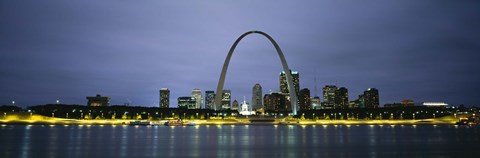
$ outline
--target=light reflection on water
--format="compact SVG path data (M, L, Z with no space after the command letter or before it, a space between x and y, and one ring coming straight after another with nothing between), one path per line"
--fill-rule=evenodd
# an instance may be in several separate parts
M265 157L403 157L454 157L478 155L480 151L476 149L480 140L479 127L436 125L386 125L382 126L374 125L304 125L300 126L292 125L272 125L258 126L236 125L212 126L172 127L160 126L151 127L139 126L80 126L74 125L66 126L16 125L1 125L0 130L0 157L18 157L22 158L35 157L126 157Z

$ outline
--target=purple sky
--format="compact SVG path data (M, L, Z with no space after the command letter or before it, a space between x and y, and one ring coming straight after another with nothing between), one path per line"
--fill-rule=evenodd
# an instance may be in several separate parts
M176 97L191 95L191 89L215 90L223 63L230 47L239 35L250 30L259 30L270 34L281 47L291 69L300 71L300 88L309 88L314 93L314 76L318 81L318 95L325 84L333 84L349 88L350 100L356 99L360 93L371 87L379 88L381 105L412 98L415 102L442 101L452 104L479 105L480 91L480 3L473 1L361 1L286 1L211 1L207 2L151 1L30 1L0 1L0 105L9 105L14 98L18 105L25 106L53 103L58 99L64 104L86 104L85 97L100 94L111 97L111 104L123 104L128 102L132 105L158 106L160 88L166 87L171 90L171 105L176 106ZM278 75L282 68L275 50L268 40L259 35L249 35L239 44L232 58L224 87L232 90L233 99L242 100L244 95L250 101L252 88L257 82L262 85L264 94L279 89Z

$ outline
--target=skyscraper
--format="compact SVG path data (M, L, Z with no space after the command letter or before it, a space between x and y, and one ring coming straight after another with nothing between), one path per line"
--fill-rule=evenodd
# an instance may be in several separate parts
M260 84L258 82L257 85L256 83L252 89L252 105L251 105L254 111L255 110L260 109L262 106L263 101L262 100L262 88Z
M280 92L283 93L289 93L287 79L284 71L282 71L279 78L280 80ZM299 91L299 73L296 71L291 71L290 69L290 72L292 76L293 84L295 89L295 93L298 97Z
M237 100L234 100L232 104L232 106L231 110L237 110L237 112L239 108L239 104Z
M188 96L183 96L185 97L180 97L177 99L178 103L178 105L177 103L178 108L195 109L196 109L196 98Z
M364 103L366 108L378 108L379 106L379 93L377 89L373 88L370 88L365 91L363 96L364 98Z
M357 100L356 101L356 107L361 108L366 108L365 103L365 98L364 94L360 94L362 95L359 95Z
M265 111L286 112L291 112L291 106L288 94L277 92L272 92L269 94L265 94L264 97L264 105Z
M335 108L335 104L336 98L335 100L337 89L338 88L334 85L326 85L323 89L323 96L324 102L322 104L322 108L325 109L331 109Z
M269 102L270 102L270 94L265 94L263 98L263 101L264 111L273 111L274 109Z
M169 108L169 102L170 92L168 88L162 88L160 89L159 104L160 108Z
M291 74L295 92L293 92L294 94L297 98L297 105L301 104L300 103L299 99L299 73L296 71L289 70ZM280 91L283 95L287 95L289 94L288 85L285 72L283 70L280 74L279 78L280 82ZM285 98L288 100L281 100L285 103L290 105L282 105L282 108L278 110L283 111L289 111L285 109L283 109L284 106L288 108L289 107L291 108L290 102L290 98L289 96L285 96Z
M222 94L221 109L223 110L230 109L231 107L231 91L229 90L223 90Z
M299 95L299 102L300 110L310 110L311 108L310 94L310 90L307 88L302 88L304 89L300 90Z
M335 108L338 109L338 108L343 109L347 109L349 107L348 96L348 89L344 87L341 87L337 89L335 99Z
M311 97L311 108L314 109L319 109L321 108L321 104L320 97L316 96L315 97Z
M276 111L276 112L285 110L285 106L283 102L284 102L285 98L283 94L281 93L275 92L271 92L273 93L267 94L264 96L264 100L265 110L268 111Z
M193 89L191 94L193 98L197 99L196 100L196 109L201 109L201 108L203 104L203 100L202 93L200 89Z
M213 107L215 95L214 91L205 91L205 109L214 109L214 107Z

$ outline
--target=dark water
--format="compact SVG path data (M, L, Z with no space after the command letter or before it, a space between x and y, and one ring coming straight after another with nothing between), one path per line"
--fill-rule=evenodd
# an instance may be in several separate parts
M456 126L444 125L440 126L427 125L383 126L373 125L347 126L343 125L289 126L262 126L230 125L218 126L214 125L189 127L170 127L160 126L156 127L110 126L81 126L73 125L69 126L15 125L1 125L0 130L0 158L25 158L29 157L42 158L57 158L129 157L281 157L480 157L480 127Z

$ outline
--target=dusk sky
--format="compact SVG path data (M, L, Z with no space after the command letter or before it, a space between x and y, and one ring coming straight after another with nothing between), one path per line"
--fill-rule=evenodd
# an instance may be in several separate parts
M203 91L216 89L222 66L229 49L238 36L250 30L260 30L272 36L282 48L290 68L300 73L300 88L309 88L314 96L314 79L316 75L319 97L325 84L333 84L348 88L350 100L357 99L359 94L371 87L379 89L381 105L411 99L418 103L433 101L440 101L455 105L480 105L480 1L392 1L388 0L364 1L347 0L341 1L255 1L251 0L237 1L73 1L28 1L0 1L0 105L11 105L13 99L20 107L53 103L58 99L65 104L86 104L86 96L103 95L111 97L111 104L125 104L147 106L158 106L160 88L165 87L171 89L170 104L176 106L177 97L191 95L191 89L198 88ZM261 35L253 34L243 39L234 52L226 78L225 89L231 89L233 98L242 101L245 95L249 103L254 83L261 83L264 93L279 90L279 74L282 69L277 53L269 41Z

